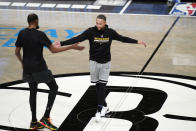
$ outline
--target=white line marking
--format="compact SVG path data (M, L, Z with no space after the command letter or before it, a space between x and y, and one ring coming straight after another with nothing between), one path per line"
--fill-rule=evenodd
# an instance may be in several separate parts
M74 11L70 11L58 10L60 11L55 10L49 11L51 10L33 10L27 9L29 10L19 9L21 10L15 9L0 9L0 10L15 11L13 12L19 11L23 11L21 12L28 11L26 12L32 11L36 12L34 11L41 12L57 12L55 13L59 12L63 12L75 14L75 13L78 14L76 13L81 14L97 14L97 15L101 13L99 12L84 12ZM142 16L140 15L145 16L150 16L161 17L159 16L166 17L176 17L174 18L178 17L174 15L163 15L149 14L121 14L123 15L127 15L138 16ZM115 15L120 13L107 13L103 12L102 14L106 14ZM196 17L196 16L180 16L185 18L189 17L188 18Z
M173 15L171 13L174 9L176 7L177 3L175 3L175 6L174 4L171 10L170 9L169 15Z
M124 6L124 4L125 4L127 0L96 0L98 1L94 2L94 5L102 5L115 6Z
M25 6L28 7L38 7L42 4L40 3L29 3Z
M18 6L22 7L27 3L15 2L10 5L12 6Z
M100 9L101 7L101 6L89 5L85 8L88 9Z
M9 6L11 2L0 2L0 6Z
M71 9L72 8L83 9L87 6L85 5L72 5Z
M130 4L132 1L133 0L129 0L127 3L120 12L119 14L123 14L124 12Z
M70 8L71 4L59 4L55 7L58 8Z
M54 8L56 4L42 4L41 7L46 8Z

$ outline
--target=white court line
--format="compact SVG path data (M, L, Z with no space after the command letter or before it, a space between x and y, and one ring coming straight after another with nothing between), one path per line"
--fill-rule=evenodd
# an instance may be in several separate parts
M71 4L59 4L55 7L58 8L70 8Z
M46 8L54 8L56 4L42 4L41 7Z
M42 4L40 3L29 3L25 6L28 7L38 7Z
M60 11L55 10L49 11L51 10L29 10L31 9L26 10L20 9L21 10L15 9L0 9L0 11L3 10L12 11L17 12L15 11L20 11L24 12L24 11L28 12L30 11L37 12L35 11L40 12L52 12L56 13L59 12L63 12L75 14L75 13L82 14L100 14L100 12L84 12L74 11L70 11L58 10ZM127 15L138 16L142 16L140 15L145 16L150 16L161 17L159 16L166 17L175 17L175 18L179 16L171 15L164 15L150 14L131 14L125 13L127 14L120 14L122 15ZM108 15L106 14L115 15L120 13L110 13L102 12L102 14L105 14ZM192 17L196 17L196 16L180 16L186 18L186 17L190 18Z
M115 6L123 6L126 2L128 0L96 0L96 2L94 2L94 5L102 5Z
M85 8L88 9L100 9L101 7L101 6L89 5Z
M72 8L81 9L83 9L87 6L85 5L72 5L71 9Z
M11 2L0 2L0 6L9 6Z
M22 7L25 6L26 3L16 2L15 2L10 5L12 6L18 6Z
M123 14L124 12L130 4L132 1L133 0L129 0L127 3L120 12L119 14Z

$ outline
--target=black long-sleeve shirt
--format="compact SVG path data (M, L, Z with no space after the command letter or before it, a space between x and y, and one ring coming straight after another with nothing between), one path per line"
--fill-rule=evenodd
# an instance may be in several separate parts
M114 30L110 28L109 29L107 25L106 26L104 30L98 30L96 26L95 27L91 27L86 30L81 34L68 40L64 41L61 42L61 45L70 45L79 42L81 42L87 39L89 40L90 48L89 52L90 56L90 58L88 59L95 61L99 63L105 63L109 61L111 61L111 56L110 49L112 41L113 40L117 40L122 42L131 43L137 43L137 40L127 37L123 36L119 34Z

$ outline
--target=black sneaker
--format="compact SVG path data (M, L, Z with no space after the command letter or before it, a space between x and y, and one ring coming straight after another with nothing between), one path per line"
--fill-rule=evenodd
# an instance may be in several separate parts
M44 126L40 124L40 123L36 121L37 122L31 122L30 125L30 130L32 130L43 129L44 127Z
M57 129L58 128L51 123L51 119L49 118L47 118L43 117L39 122L40 124L49 129L52 130L56 131Z

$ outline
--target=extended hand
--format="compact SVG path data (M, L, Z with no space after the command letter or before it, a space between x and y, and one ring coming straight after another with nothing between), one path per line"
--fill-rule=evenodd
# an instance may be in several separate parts
M72 47L73 49L78 50L82 50L86 47L82 46L77 45L80 43L75 43L77 44L73 44Z
M144 45L144 47L147 47L147 44L143 41L138 41L138 44Z
M56 48L61 47L61 45L59 41L55 41L53 44Z

